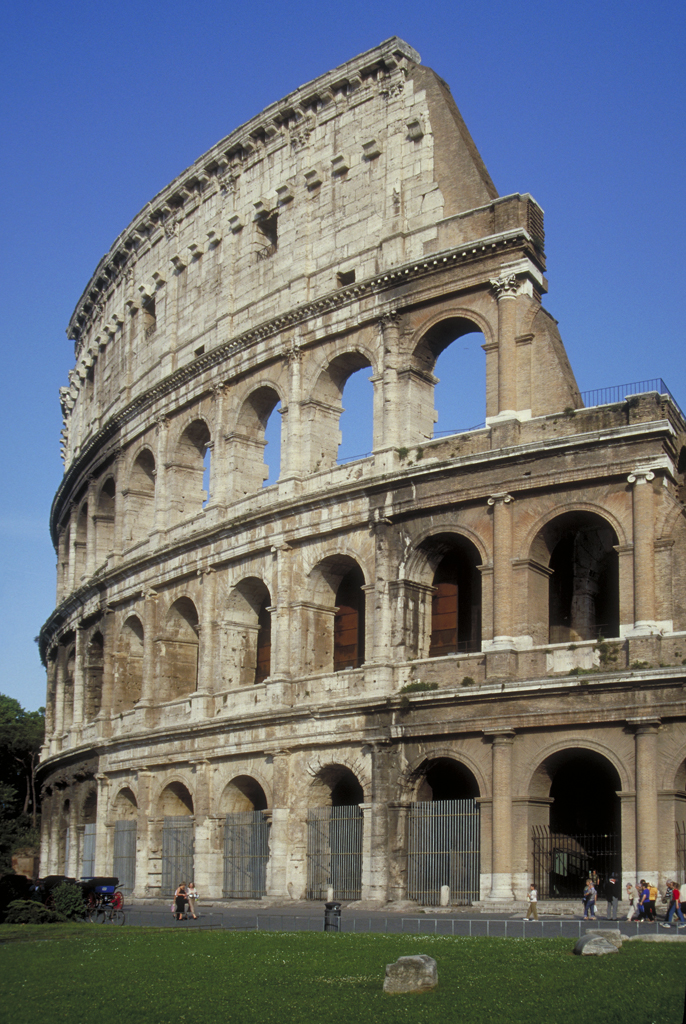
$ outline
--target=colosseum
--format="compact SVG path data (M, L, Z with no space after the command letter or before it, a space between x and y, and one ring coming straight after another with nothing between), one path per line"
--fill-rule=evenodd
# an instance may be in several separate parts
M213 147L142 208L96 267L68 325L76 362L62 391L64 474L50 514L57 559L57 603L39 638L47 672L47 735L40 768L43 794L42 874L115 874L136 898L166 897L184 877L213 899L320 899L512 906L534 880L543 899L577 898L587 872L664 880L686 870L686 422L661 379L581 395L554 320L541 304L546 291L543 211L529 194L498 195L446 84L400 39L392 38L276 102ZM485 424L468 430L436 430L435 363L447 347L462 338L485 351ZM373 451L353 461L338 460L346 383L360 370L373 382ZM267 455L265 432L276 424L281 450ZM464 381L453 381L456 424Z

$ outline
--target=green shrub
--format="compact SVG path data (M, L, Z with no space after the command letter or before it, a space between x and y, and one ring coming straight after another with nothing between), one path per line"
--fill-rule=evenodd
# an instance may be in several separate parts
M461 686L471 686L475 685L475 680L470 676L464 676L461 682Z
M34 900L14 900L9 904L5 917L5 924L47 924L56 923L63 919L59 914Z
M56 910L62 919L73 920L83 920L85 912L86 905L82 889L73 882L63 882L53 890L52 894Z
M401 694L433 691L438 689L438 684L434 682L426 682L419 680L417 680L404 685L399 691Z

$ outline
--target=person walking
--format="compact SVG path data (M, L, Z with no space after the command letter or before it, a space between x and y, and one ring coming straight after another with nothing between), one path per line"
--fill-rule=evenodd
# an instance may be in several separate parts
M538 899L537 891L533 883L532 883L527 894L528 908L526 916L524 918L525 921L529 920L532 915L534 920L538 921L537 903Z
M649 920L648 911L649 889L645 880L641 879L638 884L639 896L637 905L638 913L637 923L640 924Z
M649 891L648 902L648 917L651 922L656 922L656 906L659 895L658 887L651 883L646 883Z
M605 893L607 900L607 920L618 920L618 903L621 896L621 886L615 875L611 875L605 886Z
M185 883L182 882L177 888L174 895L176 919L180 922L185 915L185 910L187 899L187 891Z
M626 883L626 896L629 904L626 921L631 921L637 912L636 901L638 897L638 893L635 887L630 883Z
M671 927L672 919L675 913L682 924L686 924L686 920L682 912L680 902L680 890L676 881L672 881L667 885L671 887L671 897L667 915L667 921L661 925L666 928Z
M193 881L188 884L187 899L191 915L194 920L197 920L197 916L195 911L196 907L196 902L198 895Z
M590 920L595 920L595 904L597 893L596 889L591 878L587 878L583 894L583 898L584 912L583 919L588 920L590 915Z

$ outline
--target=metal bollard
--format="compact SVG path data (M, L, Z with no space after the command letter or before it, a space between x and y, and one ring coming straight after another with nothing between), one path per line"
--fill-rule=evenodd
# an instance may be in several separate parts
M331 902L326 902L325 905L324 931L340 931L341 921L341 903L333 901Z

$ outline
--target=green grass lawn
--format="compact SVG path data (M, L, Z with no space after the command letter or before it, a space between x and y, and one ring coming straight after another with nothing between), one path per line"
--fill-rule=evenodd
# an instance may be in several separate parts
M619 954L598 958L572 956L573 941L562 939L503 939L297 933L244 933L108 927L91 925L0 926L0 1019L17 1024L178 1024L270 1024L372 1024L394 1022L542 1024L682 1024L686 978L686 944L625 943ZM386 996L382 991L385 965L400 956L426 952L438 962L439 988L430 994Z

